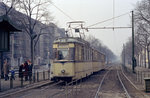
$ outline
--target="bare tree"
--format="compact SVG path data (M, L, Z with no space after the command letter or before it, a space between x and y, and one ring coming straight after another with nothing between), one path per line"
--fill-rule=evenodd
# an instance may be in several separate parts
M4 9L5 13L3 14L8 16L15 7L19 2L19 0L0 0L1 3L3 3L1 7L1 9Z
M146 58L149 58L148 59L148 68L150 68L150 59L149 52L150 52L149 48L150 44L150 39L149 41L150 37L150 28L149 30L150 26L150 11L149 13L150 7L150 0L142 0L142 1L137 3L137 6L135 10L135 19L136 25L135 23L137 35L138 40L136 41L137 43L138 44L144 49L145 53L145 65L146 63ZM147 53L147 57L146 57L146 53ZM146 68L146 65L145 66Z
M49 4L50 4L50 0L18 0L18 3L15 5L15 9L20 12L24 13L26 15L21 16L17 16L17 20L19 20L22 25L22 27L28 35L30 40L31 56L31 61L33 64L34 66L34 46L37 42L37 39L38 41L40 35L42 34L44 29L48 28L48 25L46 24L49 24L52 18L51 19L50 13L47 8L48 8ZM40 23L42 22L43 24ZM36 29L38 30L35 30Z
M86 40L90 43L91 47L93 47L104 54L105 54L106 58L106 61L107 63L112 62L116 60L116 56L114 54L110 49L103 45L102 45L101 41L93 36L92 37L91 35L86 38L89 40Z

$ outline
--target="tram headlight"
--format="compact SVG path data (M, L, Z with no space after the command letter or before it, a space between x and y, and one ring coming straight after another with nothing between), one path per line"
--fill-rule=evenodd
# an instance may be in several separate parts
M61 73L65 73L65 70L61 70Z

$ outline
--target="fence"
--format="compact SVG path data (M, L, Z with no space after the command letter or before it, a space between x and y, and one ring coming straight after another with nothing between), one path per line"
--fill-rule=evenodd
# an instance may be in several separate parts
M150 77L150 71L141 71L135 70L135 73L132 73L132 69L125 67L124 66L124 71L125 71L132 76L132 78L138 82L139 83L144 84L144 78Z
M45 71L42 71L28 72L25 76L24 72L22 77L19 77L19 73L15 73L14 75L14 79L11 74L10 72L9 76L8 74L9 78L8 80L3 79L5 78L0 78L0 90L1 92L15 88L23 87L27 85L42 81L50 79L50 71L49 70ZM26 76L26 80L25 78Z

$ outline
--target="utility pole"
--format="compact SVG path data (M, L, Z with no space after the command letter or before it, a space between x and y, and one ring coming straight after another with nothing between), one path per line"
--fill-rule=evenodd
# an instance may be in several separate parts
M134 56L134 11L132 11L132 72L135 73L135 68L136 60Z
M125 47L123 43L123 55L124 53L123 60L123 67L125 67Z

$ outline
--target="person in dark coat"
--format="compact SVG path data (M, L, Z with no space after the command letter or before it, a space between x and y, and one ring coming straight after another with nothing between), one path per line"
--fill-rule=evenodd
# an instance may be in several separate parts
M28 79L29 70L29 66L27 62L28 61L25 61L24 66L25 72L24 70L25 81L29 80Z
M19 67L19 78L23 78L23 68L24 64L22 63Z
M9 78L8 73L9 75L9 66L7 60L4 60L4 64L3 69L5 77L6 82Z
M33 65L29 59L28 61L29 73L29 80L32 80L32 69Z

